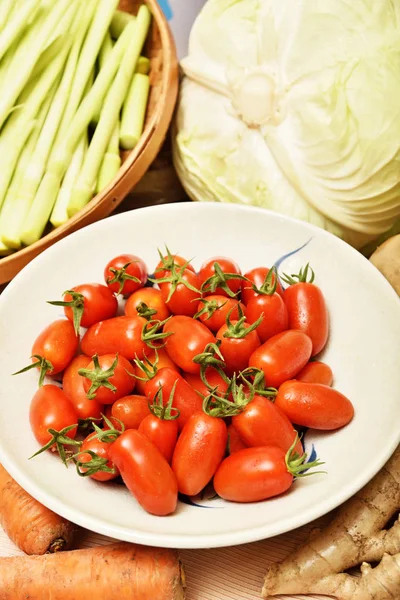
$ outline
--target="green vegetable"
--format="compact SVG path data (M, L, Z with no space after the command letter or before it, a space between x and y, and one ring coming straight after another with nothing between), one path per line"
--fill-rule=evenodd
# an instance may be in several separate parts
M102 160L110 139L115 128L123 102L129 88L130 81L138 60L150 26L151 16L149 9L145 5L141 5L136 19L132 24L134 29L129 45L121 63L114 81L105 99L104 105L100 115L100 119L85 157L84 163L77 183L74 188L68 210L69 216L73 216L86 205L88 201L92 198ZM111 61L111 56L104 67L105 70ZM130 25L123 32L129 31Z
M34 43L30 46L29 51L25 53L24 59L19 62L19 68L13 72L13 79L9 81L9 86L3 88L0 97L0 129L9 115L9 113L28 80L42 51L45 42L50 36L59 21L68 9L71 13L71 10L76 4L76 0L58 0L50 10L48 17L45 21L39 35L35 37Z
M13 13L9 21L1 32L0 35L0 61L8 50L18 38L26 26L27 21L28 21L34 17L39 9L40 4L40 0L25 0L24 4L18 8L18 10ZM4 11L8 10L7 6L5 6Z
M174 143L174 162L184 186L191 197L198 200L242 203L260 206L311 222L336 234L358 248L387 231L400 216L400 170L398 166L400 151L400 11L398 2L389 0L354 2L340 0L297 2L283 0L278 3L255 0L209 0L193 26L188 57L181 62L185 77L181 90Z
M149 76L139 73L135 73L127 96L123 107L120 134L120 144L123 149L129 150L134 148L138 142L143 132L144 123L150 88L150 83Z
M151 64L150 66L150 61L147 57L141 56L138 61L136 69L136 72L139 73L146 75L150 72Z
M12 13L14 4L14 0L2 0L1 4L0 5L0 31L4 29Z
M118 39L124 30L135 18L134 16L126 12L122 11L116 10L113 17L110 27L110 34L113 39Z

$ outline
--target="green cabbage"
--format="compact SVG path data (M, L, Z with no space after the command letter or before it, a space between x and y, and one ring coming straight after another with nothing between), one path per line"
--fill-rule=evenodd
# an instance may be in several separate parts
M387 0L214 0L209 0L196 22L191 33L189 56L182 61L184 76L175 126L174 147L175 166L188 194L196 200L246 203L267 208L311 222L332 232L358 247L388 230L400 215L400 2Z

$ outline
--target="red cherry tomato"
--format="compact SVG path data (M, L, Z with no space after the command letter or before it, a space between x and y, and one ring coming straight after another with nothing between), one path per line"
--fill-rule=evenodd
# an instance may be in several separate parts
M162 388L163 394L163 401L165 405L168 401L176 381L173 403L172 406L180 411L180 415L177 420L179 431L181 431L188 420L194 413L202 410L203 400L191 386L175 371L169 368L164 368L159 370L155 376L145 384L145 390L146 396L151 404L153 403L159 389Z
M93 284L83 284L71 288L71 293L64 294L63 302L50 302L56 305L70 304L70 306L64 306L64 312L66 316L72 323L76 323L82 327L87 328L100 321L115 317L118 309L118 302L114 294L107 286L95 283Z
M307 427L323 430L332 430L340 428L348 424L352 419L354 415L354 408L350 400L338 391L328 386L315 383L306 383L294 380L285 382L280 388L275 401L276 406L282 410L293 423Z
M144 395L146 382L150 379L161 369L166 367L170 368L179 373L180 370L171 359L164 348L160 348L156 351L149 348L146 352L145 357L143 357L144 366L150 370L148 374L136 364L133 369L133 373L138 378L136 381L136 392Z
M238 320L240 317L238 308L239 304L243 314L246 315L246 307L237 300L219 295L211 295L200 301L197 307L197 312L199 320L213 332L216 333L226 322L229 313L232 320Z
M228 384L223 378L218 371L211 367L207 367L205 374L206 378L211 388L217 388L217 392L222 396L225 395L228 388ZM196 374L185 373L184 378L190 385L194 390L198 392L204 396L208 396L210 391L201 378L200 375Z
M148 275L147 266L141 258L131 254L123 254L112 259L107 265L104 271L104 278L106 283L110 290L116 294L122 294L126 296L141 288L146 284Z
M153 320L158 320L163 321L170 316L170 311L164 301L161 291L160 289L146 287L138 290L129 297L125 305L125 315L130 316L139 316Z
M178 492L176 479L170 466L164 457L152 442L148 440L146 436L136 430L132 429L124 432L111 446L109 452L110 460L116 465L120 472L124 483L140 504L147 512L159 516L164 516L172 513L176 510Z
M329 331L329 322L328 313L324 297L319 287L311 283L304 282L291 285L284 291L284 300L288 310L290 329L294 329L302 331L310 337L313 345L312 356L316 355L322 351L327 342Z
M96 438L96 433L94 432L85 438L80 449L79 461L82 463L89 463L94 459L89 452L95 453L97 457L104 460L107 459L105 466L108 470L101 470L88 476L94 480L101 482L109 481L114 479L120 474L117 468L109 459L109 451L111 444L109 443L103 442ZM80 471L84 473L88 471L88 468L80 467Z
M151 414L149 408L149 401L146 396L138 395L128 395L117 400L112 404L110 415L122 422L126 429L138 429L141 423L147 416Z
M317 383L329 386L331 386L333 382L333 373L330 367L326 363L315 361L307 364L296 376L296 380L308 383Z
M253 352L249 360L249 366L254 367L263 371L267 385L277 388L287 380L295 377L307 363L310 359L312 348L312 344L311 340L307 335L300 331L286 331L271 338Z
M32 431L36 439L40 445L45 446L52 438L52 434L47 430L52 429L59 431L72 425L77 424L78 420L77 414L73 406L65 393L59 387L52 385L45 385L38 389L31 401L29 418ZM67 433L67 437L74 439L77 431L76 427Z
M155 272L155 278L158 279L168 277L173 269L178 272L182 271L182 267L194 273L195 272L193 267L188 260L178 255L173 255L169 254L164 256L159 262L156 267Z
M231 423L228 427L228 451L229 455L230 455L238 451L248 447L242 439L237 431Z
M208 344L215 342L215 338L208 328L201 323L186 316L173 316L165 325L163 329L164 333L172 333L166 339L166 343L165 347L168 354L174 363L184 371L190 373L200 373L200 365L193 362L193 358L197 355L203 353Z
M225 296L232 296L240 292L242 280L238 277L230 278L229 275L237 276L237 275L241 276L241 271L237 263L228 258L222 257L215 257L204 262L200 269L199 274L200 285L205 287L203 290L206 295L215 294ZM224 276L228 275L225 282L217 280L216 275L215 262ZM219 282L224 287L217 287ZM215 281L210 281L212 277Z
M227 442L227 428L225 423L222 419L211 417L202 412L193 415L187 422L181 433L175 448L172 461L172 467L177 479L179 492L189 496L196 496L210 482L224 456Z
M245 273L244 277L250 281L242 281L241 286L241 298L243 303L247 306L250 300L258 296L258 292L253 289L252 285L261 290L266 281L267 276L270 270L269 268L263 267L257 267ZM279 295L283 295L283 289L278 279L276 291ZM275 279L274 277L271 282L274 283Z
M87 368L91 361L89 357L82 355L73 359L67 368L64 373L62 382L64 391L75 408L78 419L100 419L104 409L103 405L94 399L90 400L87 396L84 386L84 378L77 372L81 369Z
M61 319L53 322L44 329L35 341L32 348L32 356L39 356L50 362L52 366L46 365L50 368L43 367L48 375L54 375L60 373L66 368L73 358L78 348L79 340L72 324L68 319ZM39 363L37 358L32 358L32 364Z
M170 464L176 444L178 436L178 425L176 420L167 420L161 419L150 413L142 422L139 427L139 432L143 433L159 450Z
M259 295L248 301L247 308L247 322L254 323L263 315L263 319L256 331L262 343L281 332L286 331L289 327L289 320L287 308L281 296L276 292L271 295Z
M137 358L143 358L144 354L148 347L142 339L143 328L148 322L143 317L132 317L122 316L97 323L87 330L81 341L81 349L88 357L97 354L101 355L113 353L117 353L129 360Z
M224 358L227 372L232 373L236 371L241 371L247 368L249 363L249 358L260 345L260 340L256 331L248 331L251 325L245 322L240 325L240 321L231 321L232 328L227 325L223 325L216 335L217 340L222 341L219 349Z
M159 285L163 299L169 311L175 315L185 315L191 317L196 313L197 307L197 300L201 297L200 286L198 275L191 270L187 269L184 272L180 271L174 274L166 274L170 281L162 282L159 281Z
M89 399L92 398L98 402L104 404L112 404L118 399L128 395L132 392L135 386L135 379L129 374L131 370L131 364L123 356L119 356L115 354L107 354L94 358L85 369L81 370L80 373L83 377L83 385Z
M283 411L267 398L259 396L255 396L253 400L248 404L242 412L232 418L232 424L245 444L250 447L265 446L276 446L287 452L296 439L297 433L289 419ZM303 449L300 440L296 444L295 450L299 455L303 454Z
M291 487L293 480L293 475L288 472L285 460L285 452L279 448L272 446L245 448L227 457L221 464L214 477L214 487L217 494L223 499L236 502L257 502L285 493Z

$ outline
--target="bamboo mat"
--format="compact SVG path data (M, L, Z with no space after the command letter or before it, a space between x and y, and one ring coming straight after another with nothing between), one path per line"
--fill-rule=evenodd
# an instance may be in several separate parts
M305 537L312 526L308 526L284 535L250 544L226 548L203 550L190 550L181 551L181 558L185 569L187 580L187 600L260 600L263 580L267 566L273 562L283 559L290 551L294 550ZM106 544L115 540L81 529L76 538L76 547L85 548ZM8 538L0 528L0 557L21 555L22 553ZM324 600L322 596L285 596L275 597L281 600Z

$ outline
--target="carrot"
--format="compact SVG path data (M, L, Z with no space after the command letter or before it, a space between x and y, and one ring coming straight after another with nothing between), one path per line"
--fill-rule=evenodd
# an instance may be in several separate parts
M42 555L48 552L52 553L68 549L72 542L75 526L43 506L22 489L0 464L0 523L11 540L25 553Z
M151 548L125 543L119 543L106 546L38 557L16 557L0 559L0 600L85 600L89 597L101 600L184 600L184 574L175 551L157 548Z
M398 519L390 529L384 529L392 516L400 510L400 446L383 469L357 494L340 508L336 516L325 529L314 531L307 542L282 562L271 566L266 575L262 596L266 598L280 594L320 594L335 597L339 600L398 600L400 596L400 523ZM343 572L361 564L361 578ZM370 562L379 563L373 570L370 566Z

